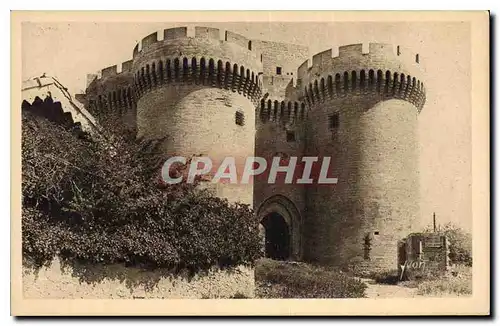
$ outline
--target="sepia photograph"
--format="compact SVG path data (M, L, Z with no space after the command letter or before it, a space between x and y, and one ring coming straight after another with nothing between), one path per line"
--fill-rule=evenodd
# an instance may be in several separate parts
M433 315L490 314L489 117L489 12L450 12L142 12L13 12L12 17L12 168L12 315L90 314L177 315Z

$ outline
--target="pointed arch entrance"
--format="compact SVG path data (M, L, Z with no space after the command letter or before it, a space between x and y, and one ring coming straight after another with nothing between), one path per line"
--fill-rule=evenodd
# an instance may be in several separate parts
M261 227L261 231L264 238L263 244L266 257L279 260L300 260L302 252L301 243L301 217L294 203L284 196L276 195L265 200L260 206L257 212Z
M275 212L267 214L260 222L264 229L264 248L266 257L278 260L285 260L289 259L291 254L290 249L290 236L289 227L283 216Z

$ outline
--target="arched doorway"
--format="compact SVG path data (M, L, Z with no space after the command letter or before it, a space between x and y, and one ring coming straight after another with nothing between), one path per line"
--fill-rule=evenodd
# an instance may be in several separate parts
M283 217L279 213L273 212L264 217L261 221L261 223L264 228L264 248L266 257L278 260L287 260L290 256L290 234L288 225Z
M275 195L268 198L258 206L257 215L260 222L260 230L262 238L262 247L266 256L270 258L283 260L287 259L296 260L301 260L302 251L301 240L301 219L300 214L293 202L284 196L280 195Z

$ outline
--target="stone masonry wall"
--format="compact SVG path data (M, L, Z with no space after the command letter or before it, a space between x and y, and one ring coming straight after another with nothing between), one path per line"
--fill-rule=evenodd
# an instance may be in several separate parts
M136 102L135 91L133 87L132 61L131 60L121 64L121 72L117 73L117 66L107 67L101 71L101 77L93 79L89 84L86 91L85 101L86 107L93 116L98 117L101 121L105 119L119 119L127 129L135 131L136 127Z
M282 196L289 200L295 205L297 210L301 212L305 211L304 187L296 184L295 180L301 176L300 162L305 146L305 125L306 113L300 102L283 102L284 114L281 116L281 103L270 101L268 102L263 102L263 106L259 107L257 121L256 148L256 156L265 158L268 165L268 170L264 173L256 177L254 189L254 206L257 211L265 201L274 196ZM268 184L269 169L275 157L281 157L282 161L279 165L286 165L288 157L298 157L297 167L295 170L294 178L291 184L285 184L285 173L278 173L275 184ZM287 115L290 107L291 116ZM298 108L295 114L295 108Z
M63 268L57 258L49 267L45 267L36 272L25 267L23 271L23 294L25 299L174 299L229 298L237 294L253 298L255 286L253 269L241 266L230 270L213 270L205 274L201 274L191 277L187 275L173 276L166 270L146 271L135 268L129 268L121 265L99 266L78 266Z
M276 76L276 68L281 67L282 69L281 76L292 78L296 77L297 67L305 60L306 60L309 54L309 50L307 46L266 41L254 40L252 42L252 48L261 53L262 53L263 74L266 76Z
M305 224L306 257L312 260L339 265L347 264L351 261L362 261L371 269L394 268L397 262L397 240L411 231L411 223L418 214L418 160L416 148L416 125L417 109L409 103L401 100L390 100L376 104L370 101L370 96L352 96L347 98L328 101L316 106L314 115L309 116L316 128L308 130L309 143L306 152L312 155L319 153L323 156L332 156L330 177L338 177L338 183L334 185L313 185L307 193L307 214ZM329 116L335 112L339 114L339 126L330 130Z
M361 43L338 48L338 56L329 50L314 55L311 63L307 61L299 67L297 84L309 109L306 138L306 155L331 156L331 177L339 178L337 185L315 185L308 190L306 196L307 215L304 222L305 259L335 265L357 264L373 270L397 267L397 241L411 230L413 220L418 214L418 194L417 117L425 101L425 91L420 79L419 56L397 47L384 44L371 44L365 49Z
M140 98L137 105L138 137L144 137L150 139L166 138L162 146L166 157L202 155L210 157L213 163L214 173L225 156L235 157L238 175L240 179L245 160L249 156L254 156L255 144L255 108L251 101L245 97L227 90L215 88L207 88L203 86L173 84L153 90ZM253 204L253 184L229 185L231 190L225 191L223 185L218 186L218 193L231 200ZM236 111L244 114L244 125L240 126L235 123Z
M212 28L196 27L193 36L189 36L186 28L166 29L162 41L155 32L141 40L141 47L134 50L133 70L135 87L138 99L137 106L137 121L138 137L153 138L165 138L163 149L166 156L189 156L201 155L210 157L213 164L213 175L225 157L235 157L239 183L246 159L255 155L255 104L260 95L261 79L259 75L262 69L260 54L255 51L244 37L230 32L225 32L223 38L220 30ZM253 184L228 185L219 183L213 186L217 195L231 200L253 205ZM243 120L237 123L237 118Z

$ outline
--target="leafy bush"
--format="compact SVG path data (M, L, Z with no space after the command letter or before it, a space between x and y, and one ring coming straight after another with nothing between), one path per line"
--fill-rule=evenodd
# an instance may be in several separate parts
M193 184L162 185L159 181L159 169L163 161L156 142L133 141L122 135L115 136L112 140L112 146L92 141L89 137L81 133L76 134L68 129L28 112L22 111L22 182L23 210L22 214L23 254L26 261L37 266L49 263L57 254L62 260L105 264L122 263L139 267L185 269L195 271L216 266L229 266L252 263L259 257L258 238L258 223L248 205L230 203L198 189Z
M258 287L258 296L265 298L355 298L364 297L365 294L366 284L358 279L351 277L339 271L329 270L325 268L302 263L276 261L268 259L260 259L256 265L255 274L256 280Z
M446 235L449 241L449 245L450 255L449 253L450 261L454 264L463 264L467 266L472 266L472 237L470 233L455 225L451 223L448 223L438 229L437 232L441 234ZM432 232L432 227L427 227L426 232Z

